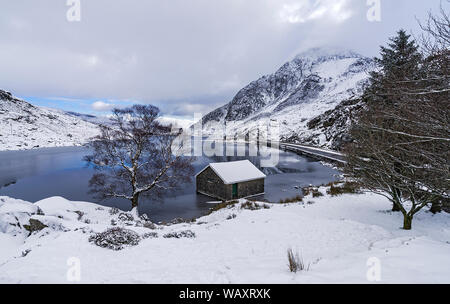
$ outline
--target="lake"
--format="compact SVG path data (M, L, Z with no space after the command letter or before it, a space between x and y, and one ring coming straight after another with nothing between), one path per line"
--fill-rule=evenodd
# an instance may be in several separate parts
M119 199L112 199L101 202L97 202L88 192L88 183L94 172L92 168L87 167L82 160L84 155L89 154L89 149L82 147L67 147L65 148L53 148L24 151L12 151L0 152L0 196L7 196L32 202L54 196L61 196L69 200L95 202L105 206L114 207L124 210L130 210L130 202ZM267 175L266 184L266 195L255 198L271 202L277 202L281 199L291 198L301 193L301 188L305 186L322 184L337 180L339 172L317 161L289 152L279 151L279 162L275 167L265 168L259 168ZM171 191L162 199L145 199L140 202L140 213L146 213L153 222L169 221L175 218L184 218L188 219L200 216L207 212L212 206L211 202L216 200L195 192L195 182L193 177L192 182L181 186L176 191ZM258 166L259 162L264 156L245 157L198 157L194 164L195 172L199 172L210 163L248 159ZM244 149L248 152L249 146L245 145Z

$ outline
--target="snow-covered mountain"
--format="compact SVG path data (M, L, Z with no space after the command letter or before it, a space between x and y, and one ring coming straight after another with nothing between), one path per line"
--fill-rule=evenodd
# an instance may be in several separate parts
M351 115L346 116L355 105L368 81L369 74L374 68L373 60L350 51L333 51L321 49L313 49L295 57L292 61L286 63L278 71L273 74L265 76L251 83L240 91L231 102L205 116L203 120L203 134L211 136L217 135L221 137L220 133L225 125L227 136L243 135L254 132L258 128L258 124L269 121L276 121L280 126L281 140L301 142L333 148L337 148L345 138L345 134L351 119ZM340 113L333 111L340 105ZM351 103L350 109L345 105ZM333 119L329 120L328 115Z
M75 146L84 144L92 137L97 135L99 131L97 125L86 121L81 117L74 115L68 114L62 111L38 107L18 98L14 97L11 93L0 89L0 151L7 150L21 150L46 147L69 146Z
M99 124L107 125L111 125L111 121L109 116L97 116L89 114L85 114L71 111L67 111L56 109L51 108L41 107L41 109L45 109L65 115L68 115L96 125L101 125Z

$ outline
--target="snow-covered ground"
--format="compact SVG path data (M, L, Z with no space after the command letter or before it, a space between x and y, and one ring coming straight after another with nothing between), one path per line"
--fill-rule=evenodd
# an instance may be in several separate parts
M71 283L66 277L74 278L73 274L79 274L82 283L368 283L367 272L379 262L381 283L450 283L450 214L432 214L424 211L416 217L413 231L400 230L402 219L401 214L388 212L391 205L386 199L372 194L356 194L336 197L305 198L304 202L284 205L266 205L268 209L252 210L242 209L242 202L199 219L195 222L153 227L143 220L131 221L126 219L130 214L111 214L111 209L88 203L68 201L62 198L52 198L33 204L5 197L0 198L0 283ZM142 236L146 233L153 232L158 234L157 238L150 237L141 240L139 245L118 251L98 247L89 242L89 237L95 232L102 232L111 226L111 219ZM288 271L287 251L290 247L299 253L306 264L310 264L310 270L294 274ZM29 221L30 217L40 221L49 227L30 236L21 227ZM196 238L164 238L167 233L189 230L195 233Z

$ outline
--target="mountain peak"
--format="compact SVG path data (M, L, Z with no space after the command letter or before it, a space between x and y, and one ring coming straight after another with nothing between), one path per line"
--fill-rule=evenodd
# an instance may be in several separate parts
M206 115L202 121L205 134L213 134L217 129L213 123L226 124L227 128L226 133L231 136L246 134L256 129L268 119L279 122L280 128L280 135L284 138L291 138L293 133L298 138L310 143L316 140L315 144L331 146L334 136L326 136L322 133L309 130L308 122L321 115L336 108L342 102L360 96L368 80L369 72L373 69L372 60L352 51L333 48L315 48L299 54L293 59L285 64L274 73L263 77L251 83L239 91L230 103ZM330 132L336 135L340 132ZM343 122L343 127L347 126Z
M295 56L295 59L305 60L306 59L310 59L311 61L315 61L321 59L331 59L354 58L363 58L363 56L351 50L339 48L334 48L328 47L326 48L312 48L303 52L302 52Z

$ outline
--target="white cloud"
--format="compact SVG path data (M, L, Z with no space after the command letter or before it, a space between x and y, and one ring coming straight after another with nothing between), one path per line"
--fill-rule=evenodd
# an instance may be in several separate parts
M353 12L348 6L349 2L348 0L298 0L284 5L280 11L280 17L283 22L292 23L306 23L306 22L323 18L337 22L342 22L351 17Z
M103 0L81 1L82 17L81 22L67 22L65 1L46 0L34 1L0 1L0 85L16 95L37 97L62 96L66 98L103 101L96 104L95 109L110 110L111 104L120 105L126 100L157 104L165 113L181 115L199 111L204 112L230 101L240 88L263 75L273 72L298 52L310 47L335 46L354 49L368 56L375 56L380 46L400 28L410 29L418 26L414 16L422 18L430 7L438 8L441 0L409 0L383 1L383 23L370 23L366 18L368 7L365 0L169 0L130 1L126 0Z
M96 66L99 62L99 58L95 55L86 55L88 56L83 56L82 59L86 66L91 67L92 67Z
M93 110L100 112L104 112L109 111L117 107L116 105L109 103L108 103L101 101L97 101L93 103L92 104L91 106Z

